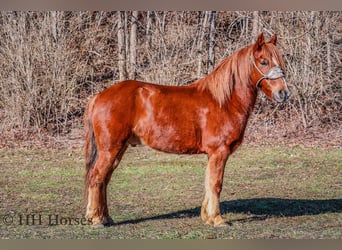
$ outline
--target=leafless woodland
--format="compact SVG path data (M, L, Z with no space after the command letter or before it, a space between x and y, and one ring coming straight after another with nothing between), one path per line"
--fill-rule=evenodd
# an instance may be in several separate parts
M24 134L37 134L46 133L52 135L66 134L74 128L82 128L82 117L86 102L88 97L116 82L126 79L136 79L160 84L175 85L183 85L188 84L211 71L219 61L236 50L253 42L259 32L264 32L267 38L276 33L286 67L286 77L292 96L287 104L277 105L266 100L261 93L248 130L253 132L254 128L261 128L268 133L271 128L281 129L281 137L292 131L305 131L314 128L318 133L322 127L334 131L335 140L340 140L342 89L341 79L342 13L337 11L302 11L298 12L244 11L125 11L103 12L0 12L0 130L3 134L15 131Z

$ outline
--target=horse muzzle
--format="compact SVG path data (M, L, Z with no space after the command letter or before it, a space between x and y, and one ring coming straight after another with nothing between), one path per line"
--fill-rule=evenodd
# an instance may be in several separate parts
M288 90L280 89L278 92L273 94L273 99L278 103L282 103L286 101L290 96L290 92Z

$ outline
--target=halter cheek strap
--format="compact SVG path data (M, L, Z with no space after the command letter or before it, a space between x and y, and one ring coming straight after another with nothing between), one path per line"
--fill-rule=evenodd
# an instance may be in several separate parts
M253 62L253 64L254 66L262 76L257 82L256 85L257 89L258 88L262 80L267 79L274 80L276 79L285 77L285 75L281 67L277 66L272 67L267 73L268 74L265 74L259 69L255 63L254 59Z

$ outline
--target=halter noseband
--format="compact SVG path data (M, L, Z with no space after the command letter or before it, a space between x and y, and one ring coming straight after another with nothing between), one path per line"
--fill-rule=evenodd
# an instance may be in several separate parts
M258 88L262 80L267 79L273 80L284 77L285 75L283 71L280 66L275 66L270 69L267 74L264 74L256 65L254 60L252 60L254 66L262 76L257 82L256 85L257 89Z

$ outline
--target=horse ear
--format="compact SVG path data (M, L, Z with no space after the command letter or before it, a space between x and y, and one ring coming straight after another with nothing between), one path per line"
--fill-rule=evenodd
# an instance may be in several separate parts
M277 36L275 33L270 40L269 43L271 43L275 45L276 45L277 41Z
M264 34L262 33L260 33L255 44L254 43L254 48L255 52L256 50L260 50L265 43L265 41Z

